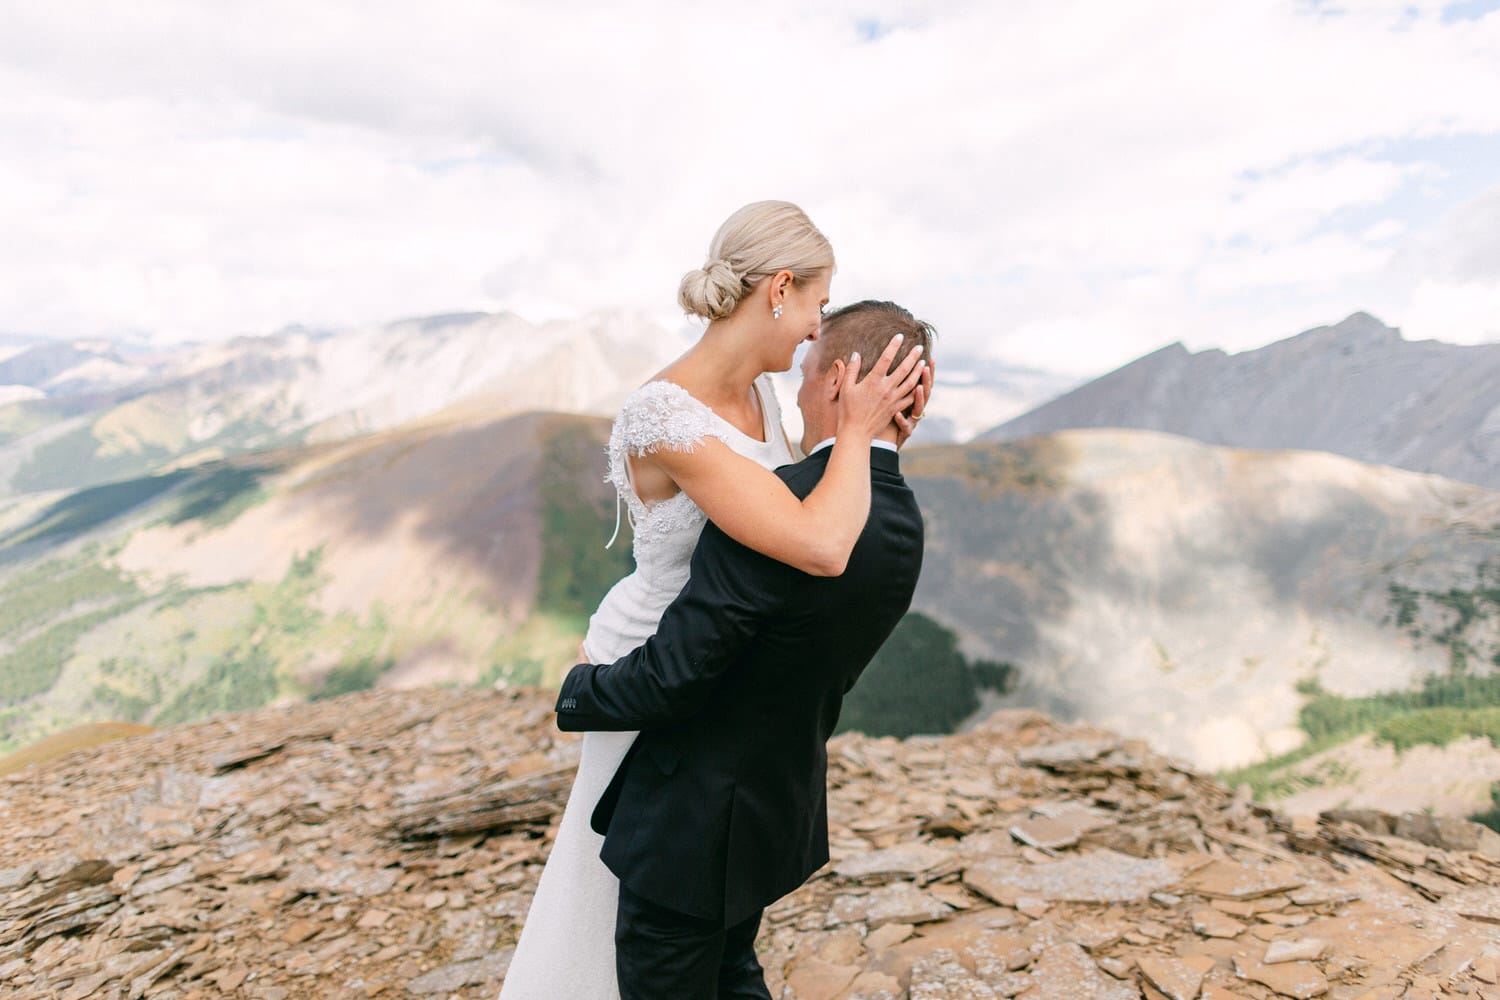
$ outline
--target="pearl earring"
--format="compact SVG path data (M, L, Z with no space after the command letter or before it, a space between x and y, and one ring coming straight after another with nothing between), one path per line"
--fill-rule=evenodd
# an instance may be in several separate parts
M779 303L773 307L772 313L773 319L778 319L781 317L783 310L783 306Z

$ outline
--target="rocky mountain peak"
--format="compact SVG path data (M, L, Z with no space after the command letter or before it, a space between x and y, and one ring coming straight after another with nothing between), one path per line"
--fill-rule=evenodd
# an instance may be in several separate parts
M1320 348L1338 350L1346 352L1374 347L1390 346L1403 343L1404 339L1398 328L1388 326L1369 313L1357 311L1335 325L1313 328L1283 342L1287 345L1315 345Z
M1187 355L1177 344L1150 354L986 432L981 439L1009 440L1071 428L1112 427L1167 431L1214 444L1256 449L1325 451L1369 462L1436 474L1494 489L1500 487L1500 458L1489 417L1500 405L1500 344L1455 345L1433 340L1410 341L1369 313L1355 312L1335 325L1317 327L1256 349L1230 354L1211 349Z
M1164 361L1178 363L1201 352L1194 352L1189 350L1182 341L1175 341L1146 354L1141 358L1139 363L1160 362Z
M1189 767L1099 729L1063 726L1035 711L1012 710L963 735L902 741L847 734L829 744L832 863L766 914L759 947L773 995L794 1000L902 998L1136 998L1493 996L1500 967L1500 863L1490 830L1365 813L1288 822ZM0 991L13 998L157 997L192 998L495 997L543 862L577 758L578 741L553 729L549 695L532 690L432 689L379 691L228 716L114 740L11 772L0 781L7 836L0 843Z

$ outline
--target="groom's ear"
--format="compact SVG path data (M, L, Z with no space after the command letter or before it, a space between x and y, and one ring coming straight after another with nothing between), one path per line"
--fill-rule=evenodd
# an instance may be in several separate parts
M823 388L828 399L835 401L838 397L839 391L847 366L846 360L841 359L835 359L823 376Z

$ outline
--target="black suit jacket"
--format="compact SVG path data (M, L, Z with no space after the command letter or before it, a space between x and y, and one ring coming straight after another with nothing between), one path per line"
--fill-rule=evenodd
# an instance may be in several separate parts
M593 828L605 836L601 859L634 894L671 909L732 926L795 888L827 861L826 743L839 717L843 697L908 608L920 569L923 535L921 515L893 451L871 448L872 511L842 577L810 576L742 546L709 523L693 555L689 582L663 615L655 636L615 664L574 666L562 686L556 707L562 730L642 730L592 814ZM810 493L823 474L831 448L776 472L800 498Z

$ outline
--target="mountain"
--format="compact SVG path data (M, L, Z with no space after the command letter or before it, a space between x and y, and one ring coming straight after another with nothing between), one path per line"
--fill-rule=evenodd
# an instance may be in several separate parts
M67 344L39 344L3 360L30 398L0 407L0 496L90 486L207 460L303 442L331 441L397 426L453 410L457 415L518 413L536 409L611 415L625 395L684 349L686 338L625 313L603 313L575 321L534 324L508 314L464 313L323 333L292 328L270 336L237 338L221 344L183 346L151 361L86 354Z
M1425 676L1487 672L1500 664L1500 495L1469 485L1318 453L1230 450L1153 432L1083 430L997 443L914 450L903 463L927 518L927 550L915 606L957 633L969 655L1014 665L1018 684L1006 703L1031 705L1137 736L1207 767L1228 767L1290 750L1305 741L1298 714L1312 686L1348 698L1407 688Z
M1483 678L1500 656L1500 495L1451 481L1317 453L1238 451L1143 431L1076 431L1013 442L912 448L902 461L927 518L927 555L911 618L892 641L906 662L926 662L928 672L913 676L894 663L874 666L850 717L880 732L943 732L998 705L1033 705L1143 738L1208 768L1246 765L1311 743L1299 713L1319 698L1364 699L1407 689L1427 677ZM625 540L606 550L616 511L602 477L607 420L563 415L448 416L354 439L293 447L76 491L16 498L0 510L0 748L21 745L78 722L106 718L157 724L361 687L446 682L552 683L571 660L594 603L630 565ZM1482 786L1466 794L1472 811L1484 803Z
M1411 342L1366 313L1356 313L1335 326L1317 328L1259 349L1230 355L1216 349L1191 353L1179 343L1161 349L980 435L985 440L1010 440L1072 428L1105 427L1135 428L1180 434L1209 443L1249 448L1318 450L1500 489L1500 344L1462 346L1430 341Z
M1130 1000L1137 998L1488 996L1497 972L1495 924L1500 921L1500 837L1471 823L1369 811L1296 821L1255 806L1223 785L1134 741L1088 727L1065 727L1037 712L1008 711L964 735L899 741L844 734L829 744L830 864L766 911L756 945L771 995L792 1000L991 998ZM561 816L581 741L555 730L546 692L421 688L353 694L313 704L278 706L91 743L15 768L0 758L6 836L0 839L0 991L17 998L156 997L496 997Z
M509 314L459 313L335 331L289 327L272 335L239 337L223 343L151 346L133 342L53 341L12 337L0 344L0 496L90 486L192 463L302 442L336 440L453 411L458 415L555 411L611 416L624 396L686 349L694 337L690 330L669 331L631 313L606 311L578 320L534 324ZM942 354L937 395L922 437L931 443L962 440L1063 390L1072 382L1049 373L1010 366L978 355ZM776 376L787 424L795 436L801 421L795 408L796 372Z
M7 455L21 450L8 447L12 443L83 412L98 411L129 395L132 387L141 385L163 369L162 360L133 341L70 341L14 337L0 339L0 482L7 478L6 467L17 463ZM46 434L39 434L36 440L46 440Z
M604 311L578 320L532 323L510 314L458 313L334 331L290 327L266 336L242 336L222 343L152 346L135 342L53 341L12 337L0 342L0 497L93 486L225 457L303 443L338 440L426 419L543 411L612 416L625 395L687 349L695 336L690 329L667 330L633 313ZM939 386L922 438L931 443L962 440L1067 388L1071 380L974 355L940 355ZM795 371L776 376L786 423L794 436L800 433Z
M137 382L151 374L149 367L124 356L107 343L42 341L28 345L0 350L0 386L29 388L46 397L97 392Z
M103 718L159 724L276 701L321 696L373 685L552 680L574 658L587 613L630 564L628 542L605 550L615 509L602 473L606 421L565 414L439 421L345 441L269 452L75 491L62 497L28 496L0 511L0 751L34 740L80 721Z
M1046 371L1012 365L985 356L949 352L939 343L934 352L937 374L932 409L922 431L924 443L959 443L968 441L999 421L1021 414L1073 387L1078 380Z

